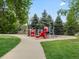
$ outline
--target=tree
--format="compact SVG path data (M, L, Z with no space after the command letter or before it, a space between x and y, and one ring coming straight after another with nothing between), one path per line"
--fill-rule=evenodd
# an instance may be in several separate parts
M28 20L29 7L31 3L31 0L19 0L21 1L17 0L14 0L15 14L16 12L17 19L18 19L20 24L24 24L28 21L27 18ZM18 13L18 11L19 11L19 12Z
M48 14L47 19L48 26L52 26L50 27L53 28L53 20L50 14L49 16Z
M69 3L69 11L68 9L67 13L61 11L57 13L60 13L61 15L66 14L67 16L67 21L65 27L66 34L71 35L73 35L77 33L78 31L79 33L79 0L64 0L70 2ZM62 1L63 1L63 0L62 0Z
M57 12L58 15L65 16L67 15L68 10L63 9L59 9Z
M71 0L70 5L70 9L74 8L72 9L74 9L74 13L75 19L77 25L76 28L78 33L79 31L79 0Z
M53 21L51 16L49 15L48 14L45 9L44 12L42 14L41 20L40 21L42 25L41 26L43 29L45 25L46 26L49 28L49 32L52 32L53 26Z
M55 29L54 30L56 35L63 35L64 34L64 30L62 21L60 16L58 15L55 21L54 27Z
M11 13L7 11L6 10L5 15L2 16L5 16L0 18L1 19L0 22L0 31L1 29L0 33L15 33L18 26L18 23L15 21L17 21L14 15L12 14L14 13Z
M70 4L69 2L69 9L67 13L67 20L65 28L66 26L66 34L71 35L73 35L77 33L78 31L79 33L79 23L78 25L79 17L78 15L79 11L79 0L69 0Z
M48 20L47 17L48 15L45 9L43 13L42 12L42 17L40 21L41 21L42 26L43 24L42 28L45 26L49 26L49 24L47 20Z
M32 17L31 27L37 29L38 29L38 23L39 19L37 15L38 14L34 14L33 19Z
M75 18L75 13L73 8L72 7L69 11L68 16L67 14L67 18L66 29L67 27L66 31L68 35L74 35L76 33L78 24L77 23L76 19Z
M23 24L27 23L28 18L29 8L31 4L31 0L19 0L21 1L17 0L0 0L0 9L1 7L0 12L0 33L14 33L18 32L18 31L21 27ZM8 6L7 10L5 12L5 9L3 9L3 5Z
M47 21L49 29L49 33L52 34L53 32L53 23L54 23L52 18L49 14L47 17Z

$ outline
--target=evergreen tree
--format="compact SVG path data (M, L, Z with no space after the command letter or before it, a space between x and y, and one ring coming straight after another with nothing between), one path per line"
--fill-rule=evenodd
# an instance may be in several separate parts
M52 26L50 27L53 28L53 20L51 16L49 14L47 17L48 26Z
M53 32L52 33L53 29L53 20L51 16L49 15L48 14L47 21L49 29L49 33L52 34Z
M49 32L52 32L53 26L53 21L51 16L47 14L46 10L44 10L43 14L42 12L42 17L40 21L41 23L41 27L44 28L42 27L47 26L49 28Z
M37 29L38 29L38 23L39 19L37 15L38 14L34 14L33 19L32 17L31 27Z
M42 29L45 25L46 26L49 28L49 33L52 34L53 28L53 20L50 14L49 16L46 11L45 9L43 13L42 12L42 17L40 21L41 25L41 27Z
M68 11L68 10L63 9L59 9L57 12L57 14L62 16L66 16L66 15Z
M46 10L44 10L43 14L42 12L42 17L40 21L42 25L42 29L44 26L49 26L49 24L47 20L47 15L48 17Z
M55 21L54 28L55 34L58 35L63 35L64 33L63 24L60 16L58 15Z

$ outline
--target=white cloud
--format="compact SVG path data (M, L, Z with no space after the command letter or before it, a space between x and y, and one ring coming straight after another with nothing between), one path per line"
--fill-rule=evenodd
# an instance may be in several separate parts
M66 4L65 2L61 2L60 6L62 6Z

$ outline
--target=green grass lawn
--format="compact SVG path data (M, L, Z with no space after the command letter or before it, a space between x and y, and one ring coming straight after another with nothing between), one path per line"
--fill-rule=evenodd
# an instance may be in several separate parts
M41 43L42 45L47 59L79 59L79 40L77 39L73 39L75 40L67 40L55 41L47 42L43 42Z
M20 41L20 39L16 37L12 36L5 36L7 35L3 36L5 35L0 35L0 58L2 56L8 52L16 46Z

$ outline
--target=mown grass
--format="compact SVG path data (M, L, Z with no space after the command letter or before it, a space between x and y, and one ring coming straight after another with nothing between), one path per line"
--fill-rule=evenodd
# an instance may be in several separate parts
M42 42L41 45L42 45L47 59L79 59L79 37L78 39L68 40L64 40L56 41L46 42Z
M20 38L12 36L0 35L0 57L4 55L12 49L20 42Z

